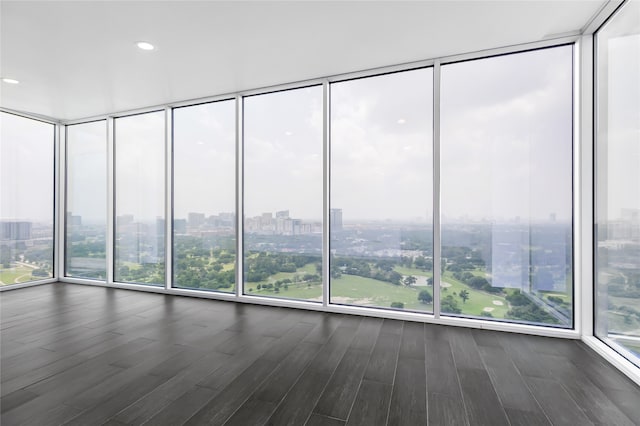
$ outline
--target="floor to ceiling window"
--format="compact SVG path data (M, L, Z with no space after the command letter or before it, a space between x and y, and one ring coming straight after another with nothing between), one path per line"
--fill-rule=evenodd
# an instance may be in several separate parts
M306 300L322 302L323 170L323 133L322 129L323 97L322 85L246 97L243 101L244 121L244 294Z
M433 72L431 68L420 69L335 83L331 84L330 244L330 303L430 312L433 308L433 217L432 200L433 158L432 154L433 112Z
M107 181L107 129L105 120L66 126L66 167L65 276L77 278L87 278L101 280L106 280L106 269Z
M173 287L233 292L235 287L236 244L235 181L236 170L235 101L228 100L173 109Z
M10 285L46 279L53 277L54 219L54 163L55 125L4 112L0 112L0 200L0 285Z
M572 232L572 162L573 132L572 107L573 45L563 46L443 65L441 69L441 142L442 260L441 307L442 314L571 327L573 323Z
M165 224L164 204L165 198L165 111L159 111L118 118L114 119L115 179L115 222L114 281L156 285L165 285L165 270L164 266Z
M67 126L66 277L104 279L106 270L113 268L115 282L165 286L165 220L171 220L171 287L236 294L239 276L242 280L241 295L330 303L334 304L568 328L573 327L573 44L564 45L442 64L438 74L429 66L264 93L172 108L170 140L166 140L165 110L113 118L114 244L103 251L107 215L91 217L95 209L105 211L106 150L104 121ZM434 248L434 194L439 196L440 246ZM165 217L166 194L171 194L172 217ZM107 250L113 250L113 265L104 265ZM439 283L433 276L440 251ZM323 294L323 274L327 274L329 293ZM439 95L434 100L434 82L439 85ZM440 140L434 147L434 129ZM168 165L165 152L173 153Z
M596 93L596 207L595 211L596 219L596 315L595 334L635 363L640 365L640 77L640 2L628 2L598 31L596 39L597 88Z

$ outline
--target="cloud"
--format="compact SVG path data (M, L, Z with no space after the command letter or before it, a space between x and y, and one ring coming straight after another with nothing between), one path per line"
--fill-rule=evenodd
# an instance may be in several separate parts
M54 179L54 126L40 121L29 119L8 113L0 112L0 176L2 183L0 198L0 218L33 221L47 223L53 223Z

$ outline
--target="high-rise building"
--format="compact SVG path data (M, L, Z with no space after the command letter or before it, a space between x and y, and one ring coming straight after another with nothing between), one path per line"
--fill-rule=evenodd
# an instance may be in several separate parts
M205 222L205 215L206 214L202 213L189 212L188 215L188 225L193 228L202 226Z
M331 209L330 210L330 225L332 230L334 231L338 231L343 229L342 209L337 208L333 208Z
M1 235L0 239L5 240L27 240L31 239L32 223L25 221L2 221L0 224Z

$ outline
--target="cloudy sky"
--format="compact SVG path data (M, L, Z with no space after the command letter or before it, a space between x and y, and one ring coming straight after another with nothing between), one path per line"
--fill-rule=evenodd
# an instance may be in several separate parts
M459 218L503 220L546 220L553 214L558 221L571 218L572 96L572 47L566 46L445 65L441 66L441 149L442 213L445 221ZM331 208L342 208L344 220L430 220L432 215L432 72L430 68L335 83L331 85ZM319 220L322 215L322 88L312 87L247 97L244 102L245 213L248 217L288 209L292 217ZM174 116L175 218L185 218L189 212L213 214L235 210L235 109L233 100L176 109ZM44 220L51 218L53 126L1 113L2 217ZM116 214L134 214L138 220L153 220L164 213L164 112L158 112L116 119ZM629 179L630 173L638 173L638 102L639 84L627 68L638 69L639 57L627 53L640 43L637 36L610 40L609 97L610 163L610 215L640 203L639 179ZM105 129L101 122L70 127L69 209L87 221L104 219L105 204L104 175Z
M433 117L432 100L433 71L429 68L336 83L331 87L331 207L342 209L344 221L361 220L414 220L425 221L432 216L432 121Z
M640 34L629 35L607 38L605 33L601 39L600 50L606 50L608 57L608 67L599 69L604 80L599 87L607 89L599 92L602 101L606 101L606 106L601 101L599 113L606 119L607 126L600 129L600 152L606 152L598 164L601 173L599 177L599 190L602 194L600 201L607 201L605 206L599 205L598 216L602 219L616 220L621 218L622 209L640 209L640 77Z
M553 48L451 64L443 66L441 87L442 213L445 220L462 216L499 220L520 219L545 220L553 213L559 221L571 219L572 107L572 46Z
M174 214L176 218L186 218L189 212L204 213L208 215L235 211L235 101L222 101L190 107L181 108L174 110Z
M54 133L54 125L1 112L0 117L0 198L0 218L53 223Z
M81 215L84 224L106 222L107 195L106 186L106 154L107 150L106 135L106 120L78 125L67 126L67 174L67 211L75 215Z
M323 147L322 132L322 86L314 86L306 88L248 97L244 102L244 167L245 171L244 184L244 207L246 217L256 216L264 212L272 212L289 209L290 217L322 221L322 198L323 190L322 151Z
M164 217L164 207L165 193L164 188L165 164L164 160L165 156L164 139L165 135L164 116L164 111L160 111L115 119L115 215L133 214L136 221L153 221L157 217Z

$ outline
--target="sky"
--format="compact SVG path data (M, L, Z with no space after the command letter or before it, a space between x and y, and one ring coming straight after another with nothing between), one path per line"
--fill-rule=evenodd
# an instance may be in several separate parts
M597 166L601 172L599 176L600 203L597 216L603 220L616 220L621 218L623 209L640 209L640 77L640 34L609 38L602 36L600 50L605 50L608 57L608 68L599 70L605 81L601 81L599 95L601 100L607 102L605 107L601 101L599 112L606 120L606 128L601 128L600 135L602 144L601 151L606 149L606 157L602 156ZM606 199L606 205L601 205Z
M572 96L572 47L566 46L443 65L441 71L441 199L443 222L460 218L499 220L545 220L554 215L559 222L571 218ZM343 220L432 220L432 70L428 68L331 84L331 207L343 209ZM291 217L319 221L322 216L322 87L311 87L245 97L244 104L244 200L246 217L288 209ZM235 210L235 107L233 100L176 109L174 113L174 217L185 218L189 212L216 214ZM3 113L1 134L2 194L1 217L43 221L52 219L53 126ZM610 216L627 207L640 205L639 150L639 84L628 69L638 70L640 59L627 53L640 43L637 36L610 40L608 84ZM151 220L164 215L164 111L115 119L116 215L133 214L137 220ZM70 126L69 209L86 221L104 219L105 201L104 171L105 133L101 123Z
M53 223L54 163L54 125L6 113L0 113L0 220L20 220L47 223Z
M164 111L159 111L115 119L115 143L115 216L133 214L134 220L142 222L154 221L158 217L164 217L164 202L165 198L164 183L165 156L164 139L165 135L164 116Z
M289 210L290 217L322 222L323 174L322 170L323 158L322 105L323 93L321 85L248 97L244 101L244 209L246 217L253 217L265 212Z
M342 208L344 222L356 220L395 220L424 222L433 215L432 208L432 123L433 119L432 94L432 69L428 68L336 83L331 86L331 208Z
M106 120L67 126L67 188L66 197L67 211L75 215L82 216L83 224L93 224L106 223L107 195L106 179L107 161Z
M235 211L235 181L236 177L235 158L236 143L235 132L235 101L223 101L176 109L173 116L174 132L174 214L176 218L186 218L189 212L204 213L208 215Z
M572 46L563 46L512 55L507 55L451 64L442 66L441 101L441 191L443 221L463 216L493 220L527 219L544 220L553 215L559 220L569 221L572 213L572 89Z

